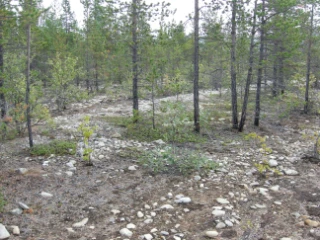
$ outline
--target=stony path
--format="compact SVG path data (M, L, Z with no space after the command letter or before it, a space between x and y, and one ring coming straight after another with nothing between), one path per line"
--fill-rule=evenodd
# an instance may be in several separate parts
M4 157L1 172L0 185L8 202L3 213L0 217L0 239L5 239L10 235L10 239L77 239L81 240L92 239L100 240L127 239L160 239L191 240L195 239L288 240L320 240L320 165L301 159L302 155L311 147L311 143L292 134L295 130L287 126L281 134L268 136L267 144L273 150L272 154L267 154L243 141L222 142L217 140L209 143L203 154L218 163L220 167L206 176L195 172L192 176L185 177L177 175L151 175L137 164L136 156L129 154L132 147L143 150L153 149L164 143L160 142L145 143L119 138L119 135L96 137L94 144L94 167L86 167L75 157L14 157L10 156ZM122 114L129 115L129 101L123 104L120 112L113 111L104 103L100 103L104 99L97 98L92 106L88 105L90 114ZM62 127L75 124L82 118L83 114L77 114L71 118L57 117ZM270 170L265 174L260 174L254 164L265 164L277 170L275 174ZM213 150L217 145L223 150L218 152Z

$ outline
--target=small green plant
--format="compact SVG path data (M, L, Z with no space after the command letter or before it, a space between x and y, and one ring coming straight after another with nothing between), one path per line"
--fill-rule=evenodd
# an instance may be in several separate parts
M140 157L139 162L141 164L150 170L155 173L161 173L176 172L180 173L184 175L189 174L195 171L202 171L206 172L217 168L217 164L197 152L179 149L167 146L163 148L157 148L151 151L147 152Z
M47 144L42 144L36 145L30 149L30 154L34 156L50 156L51 154L62 155L71 155L75 154L76 146L76 142L71 141L59 140L55 140Z
M272 172L277 175L280 175L281 173L278 169L274 167L270 167L268 163L265 160L261 163L255 163L254 165L257 170L261 176L262 176L266 177L268 172Z
M6 201L1 191L0 192L0 213L3 212L5 206L7 202Z
M251 141L255 144L261 147L262 151L267 154L268 154L272 153L272 149L267 146L266 141L266 137L262 137L257 134L258 133L252 132L250 133L245 135L244 138L247 141Z
M97 128L96 126L92 126L90 120L90 116L85 116L83 120L79 126L77 130L77 133L79 133L84 145L83 154L83 160L87 161L88 163L88 165L92 165L91 156L91 152L92 154L93 150L90 146L90 139L94 132Z

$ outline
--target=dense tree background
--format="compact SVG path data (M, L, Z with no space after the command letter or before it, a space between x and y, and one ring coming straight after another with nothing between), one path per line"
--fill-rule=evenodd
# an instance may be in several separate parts
M202 114L199 104L199 90L209 89L220 91L221 95L230 97L230 111L231 127L243 131L245 124L260 126L264 110L261 106L263 101L279 102L288 99L289 107L309 113L317 112L317 103L320 72L318 55L320 47L318 17L320 3L315 0L264 0L248 1L238 0L206 2L195 0L195 14L190 12L190 19L185 23L166 20L174 16L166 3L148 4L140 0L133 0L129 2L100 0L81 0L84 10L84 22L81 26L77 21L68 0L63 0L60 6L55 5L48 9L43 8L40 1L32 0L11 1L7 0L0 0L0 95L1 129L7 132L9 124L14 130L16 135L23 135L26 129L29 133L30 146L32 146L32 124L49 118L50 114L67 109L70 103L87 100L97 94L107 94L111 85L119 85L128 98L133 99L133 111L136 123L139 119L139 99L143 98L152 99L153 105L160 96L177 95L184 93L194 93L194 116L195 130L199 133ZM151 22L158 22L159 29L152 29ZM186 31L186 23L194 27L192 31ZM153 128L157 128L153 109ZM56 104L56 110L47 108L51 104ZM238 118L242 109L241 120L238 127ZM249 104L254 105L250 111Z

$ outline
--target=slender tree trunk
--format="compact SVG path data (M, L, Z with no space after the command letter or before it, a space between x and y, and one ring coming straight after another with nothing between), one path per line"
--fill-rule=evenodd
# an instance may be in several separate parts
M281 54L279 58L279 67L278 71L279 77L279 89L280 94L284 94L285 85L284 84L284 56L283 58L282 54L284 51L284 50L283 46L281 46L283 43L280 44L280 54Z
M29 140L29 146L32 147L33 147L33 140L31 123L30 108L29 98L30 96L30 75L31 55L31 25L30 22L27 26L27 60L26 79L26 96L25 100L26 108L26 113L27 125Z
M1 119L5 117L6 113L6 102L4 93L2 90L2 89L4 85L4 79L3 75L4 65L4 61L3 56L4 58L3 40L3 23L1 19L0 20L0 109L1 113L0 115Z
M138 0L132 0L132 43L132 62L133 82L133 111L134 121L138 121L139 111L139 107L138 88L138 49L137 28L137 24L138 16L137 8Z
M240 121L239 126L239 132L242 132L245 124L246 119L247 105L248 103L250 86L252 78L253 68L253 60L254 42L254 38L256 30L256 14L257 4L257 0L255 0L254 14L253 17L253 24L251 34L251 38L249 54L249 67L246 81L244 98L243 101L242 112Z
M258 74L257 81L256 100L255 114L254 123L255 126L259 126L260 116L260 108L261 90L262 74L263 70L264 50L264 40L265 42L264 35L265 15L265 0L263 0L262 3L262 7L261 26L260 41L259 60Z
M310 29L308 43L307 63L306 80L305 96L304 113L307 114L309 110L309 91L310 79L311 61L311 48L312 44L313 28L314 7L314 4L312 4L311 19Z
M232 105L232 119L233 129L238 129L238 121L237 102L237 97L236 80L237 76L236 75L236 70L235 68L236 62L236 17L237 5L236 0L232 0L232 29L231 34L232 38L231 53L231 85Z
M95 66L95 82L96 92L100 91L99 90L99 86L98 77L99 77L98 70L98 64L96 61Z
M195 0L195 6L194 27L194 76L194 125L194 129L196 132L200 132L200 126L199 99L199 0Z
M274 57L275 57L273 65L273 84L272 93L273 97L276 97L278 94L278 65L277 67L278 61L277 53L278 49L277 42L274 43L274 48L273 53Z

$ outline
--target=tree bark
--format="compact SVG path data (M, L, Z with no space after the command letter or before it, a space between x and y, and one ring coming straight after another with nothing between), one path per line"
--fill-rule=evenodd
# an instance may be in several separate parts
M273 97L276 97L278 94L278 65L277 67L278 62L277 51L278 49L277 42L274 43L274 48L273 53L274 57L275 57L273 65L273 82L272 93Z
M133 111L134 121L138 121L139 112L139 108L138 87L138 50L137 29L137 24L138 16L137 8L138 0L132 0L132 30L131 28L132 34L132 63L133 83Z
M232 0L232 27L231 34L232 38L231 53L231 81L232 109L232 119L233 129L238 129L238 121L237 102L237 97L236 80L237 76L236 75L236 70L235 68L236 60L236 15L237 7L236 0Z
M26 113L27 125L29 140L29 146L32 147L33 147L33 140L31 123L30 108L29 98L30 96L30 75L31 55L31 25L30 22L27 26L27 60L26 79L26 96L25 100L26 108Z
M262 7L261 26L260 41L259 60L258 75L257 80L256 99L255 116L254 120L254 124L255 126L259 126L260 118L260 109L261 90L262 74L263 70L264 50L264 41L265 41L264 37L265 15L265 0L262 0Z
M245 124L247 107L249 96L250 84L251 84L253 69L253 60L254 42L254 38L256 30L256 14L257 4L257 0L255 0L254 14L253 17L253 24L251 33L251 37L249 55L249 67L246 81L244 98L243 101L242 112L240 121L239 126L239 132L242 132Z
M4 58L3 39L3 23L1 19L0 21L0 111L1 111L0 115L1 119L5 117L6 113L6 102L4 93L2 88L4 87L4 79L3 75L4 65Z
M199 99L199 0L195 0L195 6L194 27L194 76L194 125L194 129L196 132L200 132L200 126Z
M307 114L309 110L309 91L310 79L311 61L311 49L312 45L313 27L314 9L314 4L312 4L311 18L310 23L310 29L308 43L307 63L306 80L305 96L304 113Z

